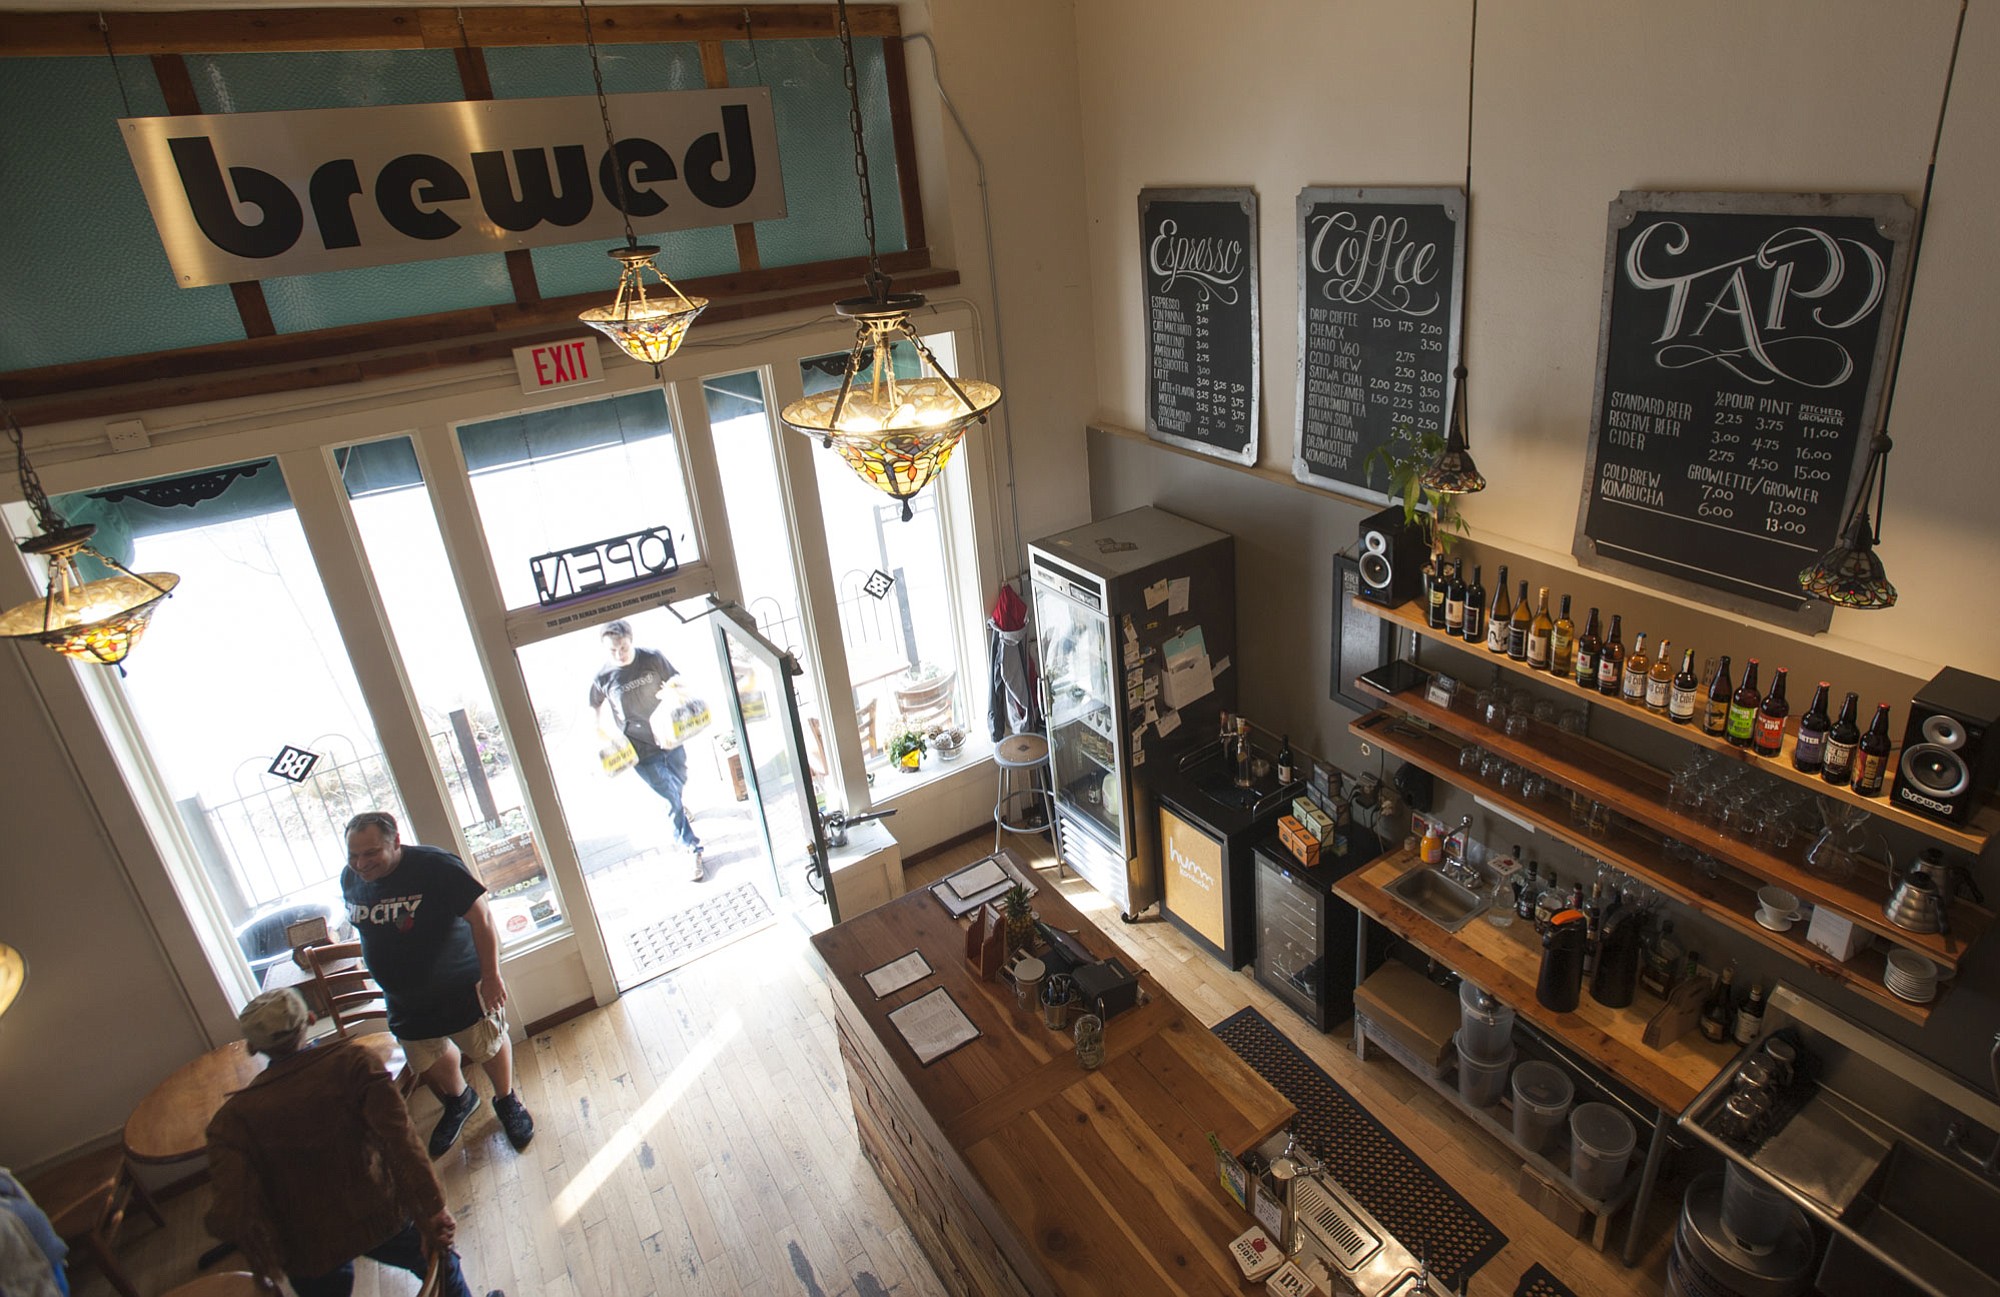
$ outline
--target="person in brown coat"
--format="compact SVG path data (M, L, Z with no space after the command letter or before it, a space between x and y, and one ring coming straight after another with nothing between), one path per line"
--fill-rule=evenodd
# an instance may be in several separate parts
M348 1297L354 1284L353 1261L361 1255L423 1277L433 1254L440 1256L440 1295L471 1297L454 1251L455 1221L445 1204L442 1187L409 1119L405 1102L383 1063L363 1044L349 1040L300 1049L310 1013L296 990L285 988L259 994L238 1015L248 1049L268 1055L268 1069L226 1102L206 1130L214 1200L204 1222L215 1238L236 1244L267 1284L287 1276L299 1297Z

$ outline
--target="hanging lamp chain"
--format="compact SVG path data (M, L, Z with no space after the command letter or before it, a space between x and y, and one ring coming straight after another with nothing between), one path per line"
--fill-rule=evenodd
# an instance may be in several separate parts
M615 135L612 127L590 12L586 0L578 0L583 17L587 50L609 159L613 168L618 204L628 249L637 247L638 243L631 221L625 177L625 166L617 154Z
M4 416L8 434L16 452L18 478L23 498L33 514L40 530L45 533L57 533L68 527L67 521L54 507L46 496L37 474L26 453L24 432L4 399L0 397L0 416Z
M869 267L865 281L872 297L886 301L890 285L889 279L881 270L872 202L868 160L865 149L859 90L846 0L837 0L838 32L843 54L843 72L850 105L849 122L855 154L854 167L860 194L864 232L868 248Z

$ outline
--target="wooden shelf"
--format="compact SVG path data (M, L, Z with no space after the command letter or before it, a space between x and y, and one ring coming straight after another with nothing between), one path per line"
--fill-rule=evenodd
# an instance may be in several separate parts
M1883 983L1887 957L1878 949L1868 947L1842 965L1805 940L1806 924L1796 924L1787 932L1772 932L1754 920L1756 884L1747 884L1725 873L1713 879L1665 855L1660 843L1619 823L1605 839L1595 838L1568 824L1564 806L1552 801L1527 802L1458 770L1458 743L1435 730L1409 724L1394 711L1383 710L1362 717L1349 727L1358 737L1430 771L1438 778L1473 792L1549 836L1595 858L1602 859L1646 881L1674 899L1736 932L1912 1022L1925 1023L1939 1001L1916 1005L1892 994ZM1940 999L1948 988L1940 985Z
M1979 856L1995 836L2000 836L2000 806L1990 799L1980 806L1966 826L1943 823L1900 807L1886 797L1863 797L1844 785L1829 784L1817 775L1797 770L1792 761L1797 721L1789 722L1780 755L1767 759L1702 731L1698 725L1681 725L1651 711L1593 692L1589 694L1550 672L1533 669L1504 655L1495 655L1428 625L1422 610L1413 602L1391 609L1356 598L1353 605L1396 627L1473 654L1508 671L1546 684L1563 683L1579 699L1599 704L1606 714L1634 720L1834 799L1858 807L1933 840ZM1889 768L1892 780L1898 754L1892 750Z
M1576 1011L1561 1014L1544 1008L1536 999L1541 949L1531 921L1497 928L1480 917L1453 934L1415 912L1385 889L1419 860L1413 853L1398 850L1334 883L1334 893L1515 1009L1519 1016L1618 1078L1646 1100L1671 1113L1681 1113L1737 1051L1735 1043L1710 1043L1696 1032L1656 1049L1642 1044L1643 1029L1659 1001L1642 990L1630 1009L1610 1009L1584 994Z

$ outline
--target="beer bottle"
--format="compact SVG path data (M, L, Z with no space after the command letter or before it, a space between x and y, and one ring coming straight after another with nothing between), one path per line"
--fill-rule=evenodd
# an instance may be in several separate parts
M1861 735L1857 722L1858 695L1850 691L1845 696L1837 719L1828 732L1822 749L1821 776L1824 781L1836 785L1846 784L1855 764L1854 759Z
M1827 708L1829 682L1820 681L1808 708L1799 723L1793 754L1794 767L1801 772L1818 773L1821 767L1824 745L1831 722Z
M1612 614L1610 630L1598 657L1597 688L1600 693L1614 698L1619 696L1626 650L1622 640L1622 615Z
M1650 668L1650 663L1645 650L1646 633L1640 632L1635 638L1633 649L1626 659L1621 680L1621 697L1624 702L1634 705L1643 705Z
M1602 643L1598 608L1592 606L1588 613L1584 629L1576 644L1574 654L1574 676L1577 686L1588 689L1595 689L1598 660L1602 647Z
M1655 656L1644 690L1644 704L1649 711L1661 716L1668 715L1670 698L1675 674L1670 655L1670 641L1663 640Z
M1548 587L1539 587L1537 611L1531 621L1527 644L1527 663L1532 669L1549 670L1554 625L1548 610Z
M1696 716L1696 700L1699 690L1699 680L1694 670L1694 651L1690 649L1685 651L1680 671L1673 676L1668 703L1668 714L1671 721L1680 724L1692 724Z
M1566 594L1561 597L1560 615L1553 624L1550 646L1550 658L1548 668L1552 673L1566 678L1572 673L1576 642L1576 627L1571 618L1571 596Z
M1781 751L1789 709L1786 693L1787 668L1779 667L1776 672L1771 688L1760 704L1753 728L1753 751L1761 757L1777 757Z
M1879 703L1875 716L1866 734L1862 737L1854 760L1853 791L1862 796L1875 797L1882 795L1891 744L1889 729L1891 707L1886 703Z
M1720 738L1726 734L1728 715L1732 691L1730 681L1730 657L1723 655L1708 688L1706 708L1703 717L1703 729L1706 734Z
M1742 748L1750 747L1753 741L1755 718L1762 699L1758 686L1759 660L1752 658L1747 664L1741 684L1732 697L1727 708L1725 731L1727 739L1732 745Z
M1528 642L1533 619L1528 603L1528 582L1522 579L1519 583L1519 592L1508 626L1507 655L1515 661L1526 662L1528 655Z

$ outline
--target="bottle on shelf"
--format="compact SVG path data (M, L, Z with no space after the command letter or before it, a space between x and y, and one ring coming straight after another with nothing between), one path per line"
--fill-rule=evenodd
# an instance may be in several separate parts
M1771 687L1759 706L1753 729L1753 751L1760 757L1775 758L1780 754L1790 708L1786 695L1787 668L1780 667L1776 670Z
M1420 860L1427 865L1434 865L1440 863L1443 857L1443 832L1438 822L1427 819L1420 845Z
M1840 785L1847 783L1855 764L1854 759L1861 735L1857 720L1858 695L1850 691L1845 696L1837 718L1827 733L1822 749L1821 778L1829 784Z
M1732 745L1743 749L1751 746L1754 735L1755 718L1761 703L1761 695L1758 685L1759 659L1751 658L1746 666L1740 685L1731 697L1726 713L1725 736Z
M1546 924L1551 915L1566 907L1567 895L1562 892L1559 880L1552 870L1546 885L1536 899L1535 908L1535 917L1538 925Z
M1732 1037L1738 1044L1745 1045L1754 1044L1762 1034L1766 992L1765 984L1760 978L1752 982L1748 997L1736 1013Z
M1669 919L1663 919L1643 949L1639 984L1653 994L1664 999L1678 983L1681 972L1682 945L1673 935L1673 922Z
M1427 599L1427 623L1433 629L1444 629L1446 624L1445 615L1446 591L1451 565L1441 554L1433 555L1425 570Z
M1487 921L1494 926L1504 928L1512 925L1517 917L1518 891L1520 884L1503 872L1497 874L1492 890L1486 915ZM1513 860L1518 861L1520 857L1520 846L1513 847Z
M1508 586L1508 567L1503 564L1500 568L1498 578L1488 619L1486 645L1488 651L1495 654L1505 654L1508 648L1512 609Z
M1536 903L1539 896L1539 863L1529 860L1525 874L1514 883L1516 916L1523 920L1532 920L1535 916Z
M1444 628L1448 635L1463 638L1467 589L1461 563L1453 565L1452 574L1445 591Z
M1485 618L1487 591L1483 584L1483 567L1475 565L1472 582L1466 587L1462 637L1469 644L1478 645L1483 643L1486 631Z
M1585 917L1586 933L1583 963L1584 976L1589 979L1595 972L1602 925L1606 914L1603 886L1600 882L1593 881L1588 895L1582 898L1579 906Z
M1820 680L1808 709L1800 719L1793 752L1793 762L1796 769L1808 773L1818 773L1821 768L1824 744L1832 723L1826 708L1830 683Z
M1668 715L1673 682L1675 675L1670 655L1671 641L1663 640L1655 654L1644 688L1644 704L1648 711L1663 716Z
M1277 779L1281 785L1294 782L1296 775L1293 752L1290 747L1288 735L1282 735L1281 746L1276 758L1276 767Z
M1646 653L1645 632L1640 632L1635 638L1633 647L1625 662L1621 679L1621 695L1623 702L1634 705L1644 705L1645 693L1651 667L1651 662Z
M1576 628L1571 616L1572 597L1565 593L1560 600L1560 616L1554 620L1550 641L1550 648L1548 669L1556 675L1567 678L1573 671L1573 664L1576 647Z
M1626 649L1622 639L1622 615L1612 614L1610 628L1598 657L1597 688L1600 693L1614 698L1619 696Z
M1528 632L1526 661L1530 668L1538 670L1548 670L1550 666L1554 622L1550 616L1548 606L1548 587L1539 587L1537 607Z
M1673 677L1667 707L1669 719L1678 724L1693 724L1696 718L1696 702L1700 686L1699 679L1694 670L1694 651L1689 649L1685 651L1680 669Z
M1731 660L1728 655L1723 655L1712 677L1707 692L1702 724L1704 733L1720 738L1726 734L1728 714L1732 692L1730 677Z
M1868 731L1861 737L1853 762L1854 770L1851 788L1856 793L1870 798L1882 795L1891 747L1890 728L1890 704L1879 703Z
M1241 789L1253 786L1251 747L1247 717L1238 716L1234 752L1234 784Z
M1510 658L1519 662L1526 662L1528 657L1528 641L1533 622L1533 616L1528 603L1528 582L1522 579L1519 583L1519 591L1508 625L1507 653Z
M1590 607L1584 628L1577 641L1574 653L1573 674L1575 682L1580 688L1595 689L1599 655L1602 648L1601 630L1598 607Z
M1736 969L1733 961L1724 967L1719 982L1703 1008L1699 1025L1703 1036L1710 1041L1720 1043L1731 1039L1734 1031L1735 1005L1733 987Z

